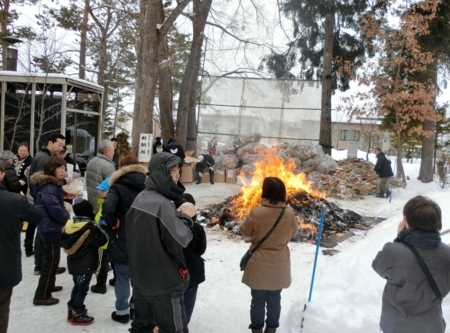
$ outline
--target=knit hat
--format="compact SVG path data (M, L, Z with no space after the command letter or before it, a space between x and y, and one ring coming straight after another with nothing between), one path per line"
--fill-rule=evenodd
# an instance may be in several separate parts
M178 143L175 141L173 141L169 143L168 146L170 147L174 147L178 146Z
M93 206L90 202L86 200L81 197L78 197L73 200L73 209L75 216L79 217L80 216L84 216L93 219L95 218L95 215Z
M15 157L14 153L13 153L9 150L5 150L1 152L0 153L0 160L2 160L6 161L10 159L14 159Z
M100 184L96 187L97 190L104 191L108 191L110 187L109 183L110 179L110 177L107 178Z

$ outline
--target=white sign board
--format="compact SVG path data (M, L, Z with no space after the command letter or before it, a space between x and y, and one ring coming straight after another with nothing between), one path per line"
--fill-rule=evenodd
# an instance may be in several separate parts
M139 137L139 149L138 158L139 162L144 162L148 163L149 162L152 155L153 145L153 134L147 133L141 133Z

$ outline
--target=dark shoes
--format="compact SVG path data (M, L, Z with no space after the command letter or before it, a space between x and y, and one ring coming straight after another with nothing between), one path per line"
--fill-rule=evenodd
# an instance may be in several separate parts
M37 299L33 299L33 304L37 306L41 305L45 306L49 306L54 305L59 303L59 299L51 297L49 299L45 299L41 300Z
M104 294L107 292L107 288L106 285L103 284L103 285L96 284L91 286L91 292L95 293Z
M24 242L25 253L27 257L34 255L33 246L33 240L27 239L25 239Z
M276 328L273 328L266 326L264 332L265 333L274 333L276 332Z
M386 194L386 198L389 198L391 196L391 192L389 190Z
M375 196L378 198L384 198L384 194L382 192L380 195L380 193Z
M58 292L62 290L64 288L61 286L54 286L51 291L52 292Z
M115 310L111 315L112 320L123 324L127 324L129 322L130 316L129 314L123 315L117 315Z
M60 274L64 273L66 270L66 268L64 267L58 267L56 271L57 276L59 274Z
M114 286L116 281L116 280L115 276L114 278L109 280L109 285Z
M94 320L94 318L87 315L87 309L84 307L80 309L72 309L72 317L71 322L70 320L71 325L80 326L86 326L91 324Z
M37 266L34 268L34 275L40 275L41 268Z

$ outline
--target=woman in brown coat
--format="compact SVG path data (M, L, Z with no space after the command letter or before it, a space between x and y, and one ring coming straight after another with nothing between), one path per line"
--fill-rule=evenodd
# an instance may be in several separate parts
M279 320L281 309L281 290L290 286L291 282L290 259L290 252L287 244L297 234L298 226L292 208L286 206L286 187L280 179L275 177L266 177L262 185L261 206L253 208L248 217L242 224L240 230L243 235L251 238L251 249L255 248L265 236L275 223L283 208L286 208L281 220L271 234L252 255L245 269L242 282L251 288L252 297L250 314L252 319L249 328L255 333L262 333L265 319L266 326L264 333L273 333L279 325ZM267 318L265 314L265 306L267 306Z

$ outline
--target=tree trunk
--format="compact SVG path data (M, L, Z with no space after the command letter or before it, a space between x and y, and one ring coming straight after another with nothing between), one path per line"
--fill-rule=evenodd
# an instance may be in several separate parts
M158 43L158 39L156 27L158 23L156 9L161 0L140 0L140 15L139 36L137 58L137 65L135 87L135 97L132 132L132 153L138 157L139 139L140 133L152 133L153 121L153 110L158 70L157 47Z
M1 33L2 37L4 37L8 35L8 29L7 27L9 10L10 6L10 0L4 0L3 3L3 7L0 13L0 17ZM2 47L2 70L6 70L7 60L7 52L8 44L9 43L4 40L3 39L1 43Z
M331 106L332 84L332 70L333 52L334 32L335 20L334 11L326 15L324 27L325 30L323 64L322 83L321 106L321 117L320 128L319 143L322 147L325 154L331 155L332 142L331 119ZM334 1L330 0L330 3L334 9Z
M170 66L167 66L159 70L159 101L160 113L161 135L164 143L167 143L169 138L174 138L174 132L173 109L172 110L173 101L172 82ZM158 63L160 64L164 61L168 61L168 53L167 36L161 36L158 45ZM163 4L159 2L157 11L158 13L158 21L161 25L165 19Z
M181 85L179 103L177 112L176 135L181 145L185 147L185 150L196 150L197 127L196 110L196 102L198 82L198 77L202 53L201 53L204 37L204 30L211 6L212 0L194 0L194 12L197 14L192 18L193 22L193 38L190 55Z
M81 27L80 44L80 49L79 72L79 78L81 79L85 79L86 58L87 42L86 44L87 40L88 20L89 16L90 0L85 0L85 4L82 23Z
M424 183L428 183L433 181L433 162L434 140L434 136L433 134L429 137L423 137L422 142L422 152L420 170L418 179ZM425 119L423 126L424 131L430 131L434 133L435 127L435 123Z

